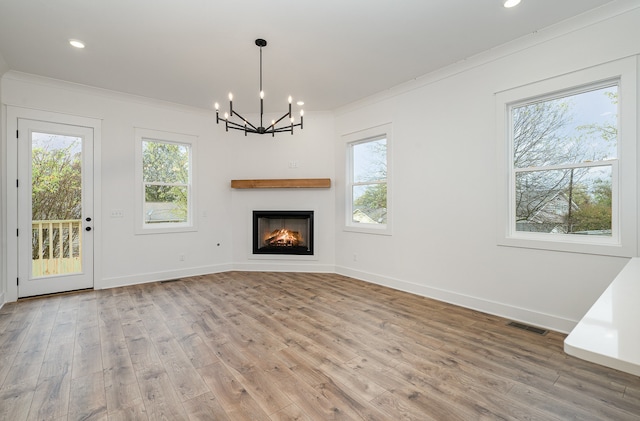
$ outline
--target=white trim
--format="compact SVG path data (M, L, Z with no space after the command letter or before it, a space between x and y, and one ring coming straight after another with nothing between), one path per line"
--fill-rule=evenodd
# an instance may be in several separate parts
M290 262L284 262L279 263L274 262L270 263L262 262L251 262L233 263L233 271L271 272L288 272L311 273L309 272L318 273L335 273L333 265L327 264L298 264Z
M345 218L343 222L343 231L371 234L388 235L392 235L393 208L392 203L393 186L392 182L393 176L393 130L392 123L386 123L381 125L341 135L345 150L346 162L345 203ZM352 146L360 144L386 138L386 146L387 172L386 176L387 196L387 223L378 225L370 224L359 224L357 225L352 222L353 208L352 198L353 176L352 163L353 165Z
M6 123L7 155L6 159L7 175L5 187L7 194L6 218L7 222L7 258L6 262L7 270L6 301L16 301L18 297L18 287L15 281L18 277L18 237L8 234L17 232L18 226L18 215L17 211L18 197L18 190L15 183L18 178L18 147L17 140L15 135L18 129L18 119L38 120L64 124L88 127L93 129L93 138L94 142L93 159L94 178L93 197L94 217L93 226L94 256L93 277L94 289L101 280L102 270L102 226L101 203L101 132L102 120L93 118L20 107L8 105ZM8 206L9 202L15 206Z
M440 301L512 320L518 321L563 333L567 333L577 324L577 320L571 320L560 316L543 313L528 309L458 293L453 291L430 287L408 281L357 270L341 266L335 267L335 273L379 285Z
M592 254L629 257L637 255L637 184L637 146L636 142L637 120L637 58L633 56L561 75L496 93L495 97L498 180L498 210L496 214L497 245ZM571 91L572 87L591 86L619 78L619 101L620 105L618 147L618 190L613 192L619 199L613 210L619 237L613 236L613 239L589 239L557 235L535 235L531 233L512 233L512 187L511 182L514 172L511 166L512 146L509 137L510 133L508 111L511 104L521 104L529 98L535 98L554 92Z
M228 272L234 270L232 264L221 264L219 265L212 265L165 271L153 272L117 277L104 278L100 289L108 289L148 283L158 282L175 279L196 276L201 276L211 274Z

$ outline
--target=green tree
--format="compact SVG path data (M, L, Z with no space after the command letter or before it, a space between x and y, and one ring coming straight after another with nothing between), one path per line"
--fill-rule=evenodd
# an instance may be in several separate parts
M47 139L42 139L33 145L32 150L32 220L36 221L51 220L77 220L81 218L82 208L82 183L81 152L77 152L79 142L75 140L68 142L51 137ZM61 257L69 255L69 242L64 241L64 250L59 250L59 227L54 227L53 232L45 231L43 240L43 255L49 255L49 246L53 247L54 255ZM32 235L32 259L38 259L39 245L39 234L36 230ZM79 227L72 230L73 241L77 241L80 234Z
M32 148L32 220L65 220L81 218L81 190L82 186L81 165L81 154L72 152L76 143L63 148L51 148L47 146L36 147Z
M143 174L145 185L145 203L165 203L167 207L164 212L171 215L170 217L186 220L188 208L189 158L189 150L187 145L155 141L143 141Z
M596 180L595 185L591 194L587 193L583 185L580 189L584 192L575 201L577 209L572 213L570 224L570 232L598 231L611 229L612 207L612 193L610 181L604 180Z
M566 233L586 230L586 226L598 226L602 229L611 229L610 204L608 217L602 208L607 203L592 197L597 194L606 194L593 187L597 181L610 190L610 183L603 179L594 180L598 169L585 167L566 169L542 169L549 166L605 160L617 146L617 128L614 115L609 122L575 125L576 101L586 101L585 96L578 100L578 96L592 94L586 93L527 104L512 109L512 116L514 155L514 168L524 169L536 167L541 169L517 172L515 183L516 221L535 221L542 229L557 229L560 224ZM596 95L605 94L614 105L617 101L617 88L604 88L592 92ZM553 207L561 196L567 200L564 218ZM597 223L596 216L601 218Z
M354 201L354 207L362 210L369 214L373 214L377 209L379 213L383 213L377 217L386 215L387 201L387 183L382 184L369 185L365 190L363 194Z
M365 163L364 168L358 171L354 175L355 180L362 183L354 188L354 199L353 203L354 211L358 210L367 215L370 220L379 223L386 223L387 213L387 139L378 139L378 140L362 143L355 146L358 150L354 151L355 160L359 160Z

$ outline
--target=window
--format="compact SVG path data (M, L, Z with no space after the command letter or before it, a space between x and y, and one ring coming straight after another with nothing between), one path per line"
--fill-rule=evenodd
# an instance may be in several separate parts
M513 208L515 212L515 231L575 235L591 235L603 237L615 237L613 215L614 211L613 191L617 191L618 179L617 165L618 103L618 80L599 86L586 86L585 90L564 92L559 97L543 98L521 104L514 104L509 107L510 134L513 151L512 161L515 190Z
M347 143L348 171L347 205L346 226L348 230L386 234L390 234L389 195L389 163L390 141L390 124L350 135L344 137Z
M507 211L501 214L499 243L506 245L616 255L633 255L635 251L635 195L635 116L635 82L628 81L634 74L624 71L636 65L621 60L628 66L609 64L497 94L500 135L508 142L501 155L501 164L507 177L507 182L501 196L501 206Z
M137 149L139 218L138 233L176 231L181 231L194 229L193 210L193 151L196 146L192 137L167 133L163 133L140 129L136 130Z

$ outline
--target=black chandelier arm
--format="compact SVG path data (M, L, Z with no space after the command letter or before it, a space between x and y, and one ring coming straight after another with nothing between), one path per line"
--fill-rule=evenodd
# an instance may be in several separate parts
M297 127L301 127L301 123L296 123L298 124L293 124L285 126L282 126L278 128L273 128L267 131L268 133L275 132L275 133L286 132L291 131L292 133L293 128Z
M290 112L288 112L286 113L272 124L271 126L275 126L276 125L285 118L288 117L290 117Z
M244 123L248 125L253 129L257 131L259 129L251 123L246 119L238 113L236 111L232 111L230 118L234 116L234 115L241 119ZM230 125L231 124L234 124L238 126L243 127L243 125L229 120Z
M248 127L246 125L229 120L225 120L225 124L229 126L229 128L241 128L243 131L245 127ZM254 127L249 127L249 129L254 130L258 130Z
M236 125L237 126L228 126L227 129L243 131L249 133L260 133L256 130L252 129L248 127Z
M231 121L225 121L225 127L227 132L229 129L245 131L245 136L247 132L255 133L259 133L258 129L254 127L248 127L246 124L244 125Z
M284 126L277 128L270 126L261 132L260 130L233 122L229 121L226 121L227 124L226 129L236 130L245 132L245 136L247 133L258 134L270 134L274 135L276 133L290 132L292 135L294 128L303 126L300 123Z

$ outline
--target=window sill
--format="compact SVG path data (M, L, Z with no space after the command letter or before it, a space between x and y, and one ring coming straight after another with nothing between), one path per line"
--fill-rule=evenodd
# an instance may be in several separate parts
M381 235L385 235L389 236L392 235L391 229L389 224L383 225L360 224L362 225L346 225L343 230L347 232L352 232L368 234Z
M135 234L139 235L154 234L177 233L189 232L193 232L198 231L196 227L192 225L168 226L164 225L164 226L157 225L152 227L137 227Z
M624 246L612 239L594 239L586 243L583 238L571 238L564 237L551 239L533 235L527 236L519 236L499 238L498 242L499 247L500 246L533 249L551 251L598 255L620 257L631 257L635 256L635 251L633 248Z

